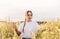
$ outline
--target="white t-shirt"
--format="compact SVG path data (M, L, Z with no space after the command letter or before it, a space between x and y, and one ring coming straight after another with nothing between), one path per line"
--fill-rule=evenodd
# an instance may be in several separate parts
M21 36L25 38L32 38L32 34L35 34L36 36L36 32L40 29L39 25L35 22L26 22L26 24L24 28L24 34L22 31L24 23L21 23L18 29L18 31L22 33Z

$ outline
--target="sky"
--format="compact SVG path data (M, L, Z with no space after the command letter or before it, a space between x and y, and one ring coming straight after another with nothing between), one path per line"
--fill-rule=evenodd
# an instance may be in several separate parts
M0 0L0 20L9 20L10 19L12 21L23 21L25 18L24 13L25 15L26 10L31 10L33 13L33 21L46 21L53 20L60 19L60 0Z

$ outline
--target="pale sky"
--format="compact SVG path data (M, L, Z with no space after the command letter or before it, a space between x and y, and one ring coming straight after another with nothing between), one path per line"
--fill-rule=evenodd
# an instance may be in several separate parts
M60 18L60 0L0 0L0 20L8 20L9 16L10 18L10 20L13 21L23 21L24 19L24 14L26 10L31 10L32 11L34 16L33 15L33 20L36 21L43 21L54 20L58 18Z

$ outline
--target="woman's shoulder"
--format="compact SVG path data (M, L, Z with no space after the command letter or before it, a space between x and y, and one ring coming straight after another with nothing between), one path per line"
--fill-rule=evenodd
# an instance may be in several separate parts
M35 21L32 21L33 24L39 24Z

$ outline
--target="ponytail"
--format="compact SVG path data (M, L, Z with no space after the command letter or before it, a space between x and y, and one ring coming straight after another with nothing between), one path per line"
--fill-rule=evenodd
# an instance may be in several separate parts
M24 34L24 30L26 23L26 19L25 19L22 31Z

